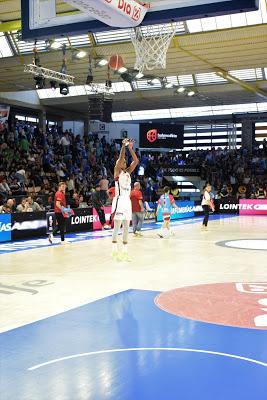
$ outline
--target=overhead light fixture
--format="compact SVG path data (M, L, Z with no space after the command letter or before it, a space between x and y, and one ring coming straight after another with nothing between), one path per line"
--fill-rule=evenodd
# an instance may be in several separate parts
M195 95L195 91L191 90L187 93L188 97L189 95L190 97Z
M183 93L185 90L185 88L183 87L179 87L177 90L178 93Z
M86 57L87 54L88 53L82 50L79 51L75 52L74 54L74 58L81 59L85 57Z
M138 72L135 77L136 79L140 79L145 76L144 75L142 72Z
M60 90L60 94L65 95L67 95L69 93L69 89L68 85L64 83L60 83L59 86Z
M49 50L49 48L55 50L61 49L62 47L62 43L58 42L60 41L53 40L50 40L46 41L46 46Z
M38 89L43 89L45 86L45 78L42 76L36 76L34 77L35 83L35 88Z
M152 79L148 82L153 85L160 83L160 79L155 77L155 78Z
M56 90L57 84L55 83L57 82L52 80L51 79L50 84L51 89Z
M123 67L119 68L117 72L121 74L125 73L127 70L127 68L126 67Z
M108 64L108 60L103 58L104 59L100 59L97 63L97 65L103 67L101 66L106 66Z

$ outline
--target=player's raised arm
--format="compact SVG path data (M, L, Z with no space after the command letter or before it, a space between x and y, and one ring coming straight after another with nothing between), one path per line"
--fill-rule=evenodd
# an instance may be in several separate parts
M134 140L130 139L128 143L128 148L133 160L129 167L127 168L127 172L129 172L131 174L139 163L139 159L138 159L134 150L133 149Z
M125 150L126 146L129 142L129 140L128 139L124 139L122 142L122 146L120 152L120 154L118 159L116 162L114 169L114 176L117 177L122 169L124 168L125 162Z

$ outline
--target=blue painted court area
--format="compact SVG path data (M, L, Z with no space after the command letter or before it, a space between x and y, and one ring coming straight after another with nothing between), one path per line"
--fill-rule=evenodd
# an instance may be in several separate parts
M128 290L44 320L1 334L1 399L6 400L92 400L160 400L165 399L198 400L267 400L267 331L229 327L199 322L174 316L159 309L153 302L158 292L138 290Z
M14 242L0 243L0 254L5 254L25 250L31 250L36 248L49 247L51 246L46 238L41 238L39 239L25 240ZM66 237L71 243L80 242L80 241L89 240L112 236L112 230L105 231L94 231L78 233L68 234L67 233ZM197 217L180 220L172 221L171 223L174 228L180 225L195 224L200 223L203 218L201 215L201 217ZM161 226L162 222L148 222L143 225L143 231L148 231L152 230L157 229ZM238 216L234 214L225 214L223 215L210 215L210 221L215 220L233 217ZM52 246L59 245L60 240L58 236L55 237L55 242Z

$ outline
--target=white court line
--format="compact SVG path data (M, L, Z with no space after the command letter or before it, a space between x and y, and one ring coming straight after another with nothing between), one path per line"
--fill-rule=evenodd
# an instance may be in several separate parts
M249 358L231 354L200 349L180 348L170 348L154 347L156 348L150 347L143 348L134 348L114 349L97 351L77 354L72 355L63 357L48 361L44 363L38 364L28 368L28 371L32 371L43 367L49 365L75 358L83 357L102 354L111 353L125 352L132 351L178 351L185 352L202 353L227 357L241 360L267 367L267 363Z

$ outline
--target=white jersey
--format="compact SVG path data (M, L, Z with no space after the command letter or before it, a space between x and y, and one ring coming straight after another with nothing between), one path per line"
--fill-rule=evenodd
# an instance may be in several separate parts
M202 200L201 205L209 205L209 203L211 200L211 196L209 192L205 190L203 196Z
M131 189L131 177L129 173L127 172L121 171L119 175L119 176L115 182L115 197L117 196L130 197Z
M132 215L132 207L130 198L131 188L131 175L127 172L121 171L118 178L115 181L115 196L112 203L112 213L114 213L114 219L123 221L124 220L131 221Z

